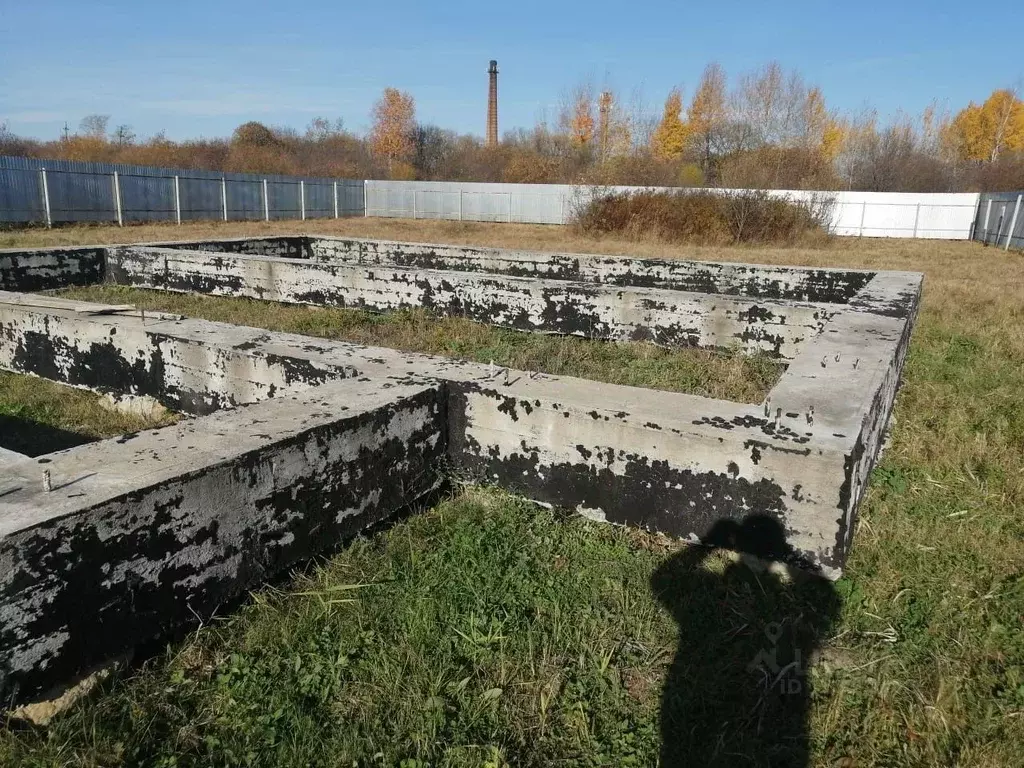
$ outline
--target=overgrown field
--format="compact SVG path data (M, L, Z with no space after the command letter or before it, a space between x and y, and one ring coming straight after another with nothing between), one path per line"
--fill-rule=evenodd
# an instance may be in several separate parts
M94 393L60 385L44 379L0 371L0 447L20 453L33 456L64 449L95 440L168 424L175 420L171 415L155 420L109 409L100 405L100 397Z
M791 583L646 536L539 509L495 490L471 490L345 549L282 586L260 590L244 608L209 625L133 672L116 677L46 727L11 724L0 733L0 756L10 765L654 765L665 742L702 750L694 764L872 766L1018 766L1024 739L1024 257L975 244L840 240L820 249L706 249L579 238L559 228L363 221L322 222L306 229L370 236L673 257L917 270L926 272L925 298L897 405L891 446L872 477L846 575L833 587L802 579ZM765 695L764 678L747 666L780 635L804 650L808 634L817 646L807 685L785 697ZM151 227L144 234L95 229L58 232L53 236L87 242L137 235L150 239L178 237L178 229ZM294 230L297 226L206 227L204 234Z

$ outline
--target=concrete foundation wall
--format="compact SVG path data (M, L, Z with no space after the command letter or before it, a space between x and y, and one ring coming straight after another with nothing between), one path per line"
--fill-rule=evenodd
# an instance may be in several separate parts
M360 382L344 382L117 441L110 440L15 465L5 472L0 523L0 699L30 692L184 622L210 615L216 606L289 566L392 514L438 487L445 447L445 409L437 385L394 385L386 391ZM52 471L54 490L44 494L39 483L43 467Z
M20 250L0 250L0 291L39 291L79 285L88 285L103 281L106 249L101 247L63 248L30 251Z
M411 306L532 330L716 346L737 341L749 350L767 348L789 360L787 370L762 404L751 405L522 371L238 326L135 312L100 316L80 303L0 293L0 366L104 392L154 395L171 407L206 416L176 426L31 458L0 456L0 697L15 699L168 627L211 612L215 605L432 491L448 473L474 482L494 483L592 517L700 541L715 523L756 514L775 518L786 533L785 551L759 551L838 577L850 549L857 509L888 423L920 298L921 276L913 273L763 269L744 265L645 263L627 259L489 251L478 256L493 272L474 271L472 249L427 253L428 246L350 241L332 251L313 238L307 259L239 254L271 246L226 244L216 253L152 246L115 247L108 250L107 279L156 288L380 310ZM53 490L42 490L42 470L50 470ZM701 285L708 293L666 288Z
M150 317L150 326L112 326L99 318L54 314L52 309L5 305L0 291L0 367L106 393L152 396L170 409L201 416L223 407L258 402L284 390L307 388L354 374L351 369L269 354L251 354L247 349L235 349L229 344L210 345L202 341L172 336L159 330L160 316ZM67 301L69 310L80 303ZM232 333L228 329L225 341L229 341Z
M342 263L227 255L140 246L122 246L109 249L109 278L120 284L192 293L250 297L274 301L383 311L421 307L440 315L460 316L493 325L529 331L575 335L608 340L650 341L668 347L693 346L763 352L782 358L794 358L804 342L819 333L836 309L826 304L703 294L654 288L639 288L439 270L355 266Z
M287 258L312 258L311 238L303 236L285 236L280 237L246 238L160 243L162 247L220 253L230 253Z
M833 303L844 303L873 278L875 273L863 270L819 269L748 264L646 259L599 255L521 251L505 249L325 237L310 239L311 256L316 260L419 269L483 272L513 276L575 281L760 298Z

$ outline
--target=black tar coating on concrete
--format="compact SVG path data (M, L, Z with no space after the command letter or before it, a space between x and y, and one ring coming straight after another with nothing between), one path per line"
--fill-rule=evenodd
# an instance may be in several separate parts
M303 236L282 236L276 237L181 242L163 243L159 246L176 249L276 257L308 259L312 257L311 242L315 239Z
M68 248L49 250L45 252L0 253L0 290L19 292L29 292L95 284L104 280L106 248Z
M496 410L517 421L517 407L529 411L534 405L470 383L448 383L448 440L450 464L470 478L516 491L530 498L561 507L602 509L609 521L680 537L704 537L718 520L741 520L749 514L767 515L785 523L787 491L767 478L753 481L739 476L735 463L725 472L696 472L671 466L666 462L605 447L577 445L576 450L586 463L541 463L539 450L522 441L520 451L503 457L498 451L484 448L467 434L466 413L468 393L490 397L499 402ZM813 568L811 552L801 556L800 564ZM594 467L589 460L595 456L608 466Z
M875 273L853 270L800 268L801 279L796 286L788 285L784 280L766 277L765 273L776 268L735 264L697 263L678 260L661 260L551 253L540 267L533 261L498 257L495 250L457 246L461 254L453 255L441 246L410 246L400 243L371 243L355 240L309 238L313 252L338 252L337 258L351 263L353 253L358 263L424 269L465 271L581 282L595 282L593 264L610 270L601 282L624 287L647 287L712 294L739 295L762 298L835 303L845 303L871 280ZM781 272L793 273L793 269L777 268Z
M412 272L388 275L389 283L415 286L421 298L417 302L404 304L405 308L424 308L436 316L462 317L476 322L526 331L580 336L586 338L611 338L614 332L596 304L608 287L592 283L562 281L556 286L545 287L540 293L541 308L533 312L494 298L516 287L500 279L478 278L478 300L461 293L446 279L421 277ZM249 285L242 276L228 272L198 273L176 269L165 272L153 270L141 275L137 270L124 268L115 255L108 267L109 276L115 283L204 295L243 295L249 286L260 299L265 296L259 284ZM749 324L733 337L745 343L755 342L768 356L781 357L788 338L779 329L777 314L767 307L755 305L739 313L736 321ZM700 326L671 321L635 326L628 335L631 341L649 341L668 348L702 346ZM315 306L381 311L392 309L365 301L362 297L353 299L346 288L294 291L290 300ZM309 265L311 270L328 274L351 265L334 265L323 262ZM814 316L822 326L832 315L821 311ZM724 342L718 346L723 352L731 346ZM219 266L215 257L209 261L215 268Z
M83 349L59 336L33 331L16 334L15 329L0 327L0 333L17 340L13 362L17 370L69 385L85 387L102 393L117 394L127 393L153 397L169 409L198 416L210 414L224 407L242 404L233 397L209 390L201 391L179 387L168 381L163 346L186 347L189 342L157 333L148 332L142 348L134 358L129 359L120 348L111 342L94 342ZM271 366L280 368L286 385L299 384L315 386L331 380L343 379L355 371L343 366L329 368L319 367L307 359L268 354L259 355ZM276 394L271 385L268 396ZM57 361L67 361L63 366Z
M14 555L16 577L0 594L0 604L15 604L29 599L40 574L47 574L48 585L59 584L55 599L27 628L30 637L44 637L56 631L67 631L70 637L46 667L12 673L4 665L5 651L19 642L10 628L0 626L0 704L12 695L22 698L73 675L76 671L154 637L178 623L212 615L217 606L289 566L337 544L415 502L441 485L445 451L444 407L439 389L427 389L398 403L310 429L214 467L204 467L198 472L219 474L226 485L255 487L271 473L273 458L292 447L326 456L331 443L369 423L379 433L399 410L427 407L434 415L406 439L379 440L372 451L363 447L354 461L332 463L325 472L273 490L256 500L243 542L223 542L216 510L210 510L209 524L186 532L190 517L177 517L193 472L141 490L67 518L54 520L0 543ZM196 565L146 568L187 547L202 547L216 554ZM153 496L166 498L148 521L137 520L134 511ZM214 576L216 564L240 556L239 570L226 578ZM113 581L107 568L111 564L133 564L125 578ZM358 514L336 520L339 510L360 510ZM102 530L123 530L122 535L100 536ZM399 478L391 476L400 464L406 469ZM198 586L185 583L192 576L201 577Z

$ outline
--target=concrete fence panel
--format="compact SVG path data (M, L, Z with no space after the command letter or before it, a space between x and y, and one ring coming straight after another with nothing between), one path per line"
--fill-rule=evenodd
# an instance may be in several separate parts
M367 180L366 185L366 216L557 224L567 223L580 206L596 195L647 190L685 193L693 190L615 186L601 187L564 185L396 181ZM805 202L832 201L832 227L836 234L846 236L897 237L922 237L942 239L969 239L979 196L974 193L905 193L827 192L772 190L771 194ZM732 194L740 190L714 189L715 193Z

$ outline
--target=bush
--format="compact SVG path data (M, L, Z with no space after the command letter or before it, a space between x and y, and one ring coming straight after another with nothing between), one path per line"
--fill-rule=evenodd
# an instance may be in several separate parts
M831 197L815 198L807 202L775 197L763 191L709 192L642 191L638 192L621 192L597 195L577 206L573 224L579 232L592 235L619 234L635 240L650 239L705 245L741 244L750 243L788 244L827 237L830 229L832 202Z

